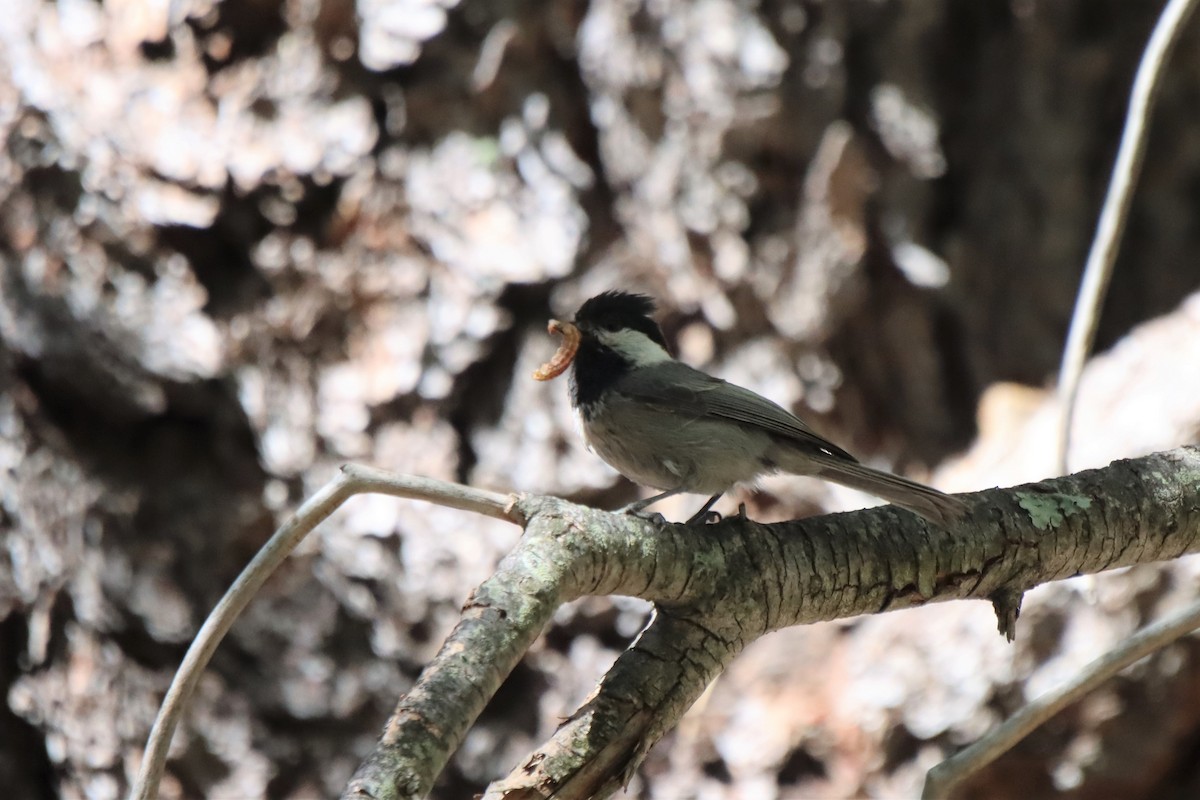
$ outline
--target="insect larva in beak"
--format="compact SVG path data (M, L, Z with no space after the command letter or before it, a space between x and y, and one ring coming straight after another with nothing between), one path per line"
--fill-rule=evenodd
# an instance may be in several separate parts
M573 323L550 320L547 329L549 333L562 336L563 341L549 362L542 365L532 374L535 379L541 381L548 381L562 374L570 365L578 350L581 338L580 330Z

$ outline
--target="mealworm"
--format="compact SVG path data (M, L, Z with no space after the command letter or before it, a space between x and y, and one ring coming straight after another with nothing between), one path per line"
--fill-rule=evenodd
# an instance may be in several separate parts
M547 329L549 333L563 336L563 341L549 362L542 365L532 374L535 379L541 381L548 381L562 374L572 362L578 350L581 338L580 330L573 323L550 320Z

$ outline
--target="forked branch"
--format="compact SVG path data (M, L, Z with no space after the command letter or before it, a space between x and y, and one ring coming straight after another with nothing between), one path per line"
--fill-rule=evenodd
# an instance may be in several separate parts
M424 796L466 731L558 604L585 594L625 594L652 600L659 610L655 621L606 676L594 697L548 741L487 793L490 798L605 797L627 780L649 749L679 718L735 654L763 633L786 626L957 599L1013 597L1042 582L1200 551L1200 448L1185 448L1041 483L976 494L972 517L952 532L932 528L918 518L890 507L769 525L729 518L715 526L662 525L543 498L527 498L516 505L529 521L522 542L469 600L461 623L394 714L377 749L361 766L343 797L378 800Z
M1042 581L1200 552L1200 448L1185 448L1042 483L976 494L974 514L954 531L935 529L914 515L889 507L768 525L732 517L714 526L672 525L594 510L550 498L517 498L350 465L308 501L279 529L214 610L184 659L153 729L133 799L154 798L173 731L216 645L257 588L306 534L354 493L375 492L430 501L524 524L526 535L467 601L461 621L410 693L401 700L378 746L357 771L344 797L377 799L424 796L476 717L561 603L588 594L626 594L654 601L658 610L655 620L614 666L593 697L542 747L488 793L492 798L606 796L627 780L652 745L676 722L707 685L744 646L766 632L787 626L954 599L1014 597Z

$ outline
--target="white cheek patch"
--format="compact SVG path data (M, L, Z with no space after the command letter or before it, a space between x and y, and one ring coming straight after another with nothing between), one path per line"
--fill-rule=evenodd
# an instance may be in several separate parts
M672 359L666 350L643 333L632 329L622 329L617 331L601 331L596 335L600 342L624 357L635 367L639 367Z

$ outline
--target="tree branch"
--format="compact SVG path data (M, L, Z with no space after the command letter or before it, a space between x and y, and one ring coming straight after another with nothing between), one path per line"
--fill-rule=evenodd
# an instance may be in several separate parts
M432 479L399 475L359 465L348 464L342 468L337 476L304 503L272 536L234 582L212 611L189 648L168 690L151 731L138 777L131 790L130 800L153 800L157 794L173 734L203 672L220 642L258 589L312 529L327 518L351 496L361 493L378 493L425 500L519 523L523 520L507 496Z
M1056 448L1057 472L1062 475L1067 472L1072 422L1083 366L1094 340L1100 312L1109 283L1145 151L1149 117L1156 99L1166 62L1184 24L1196 6L1196 0L1170 0L1164 9L1145 49L1133 84L1120 146L1094 239L1088 256L1069 331L1058 381L1059 411Z
M1002 724L979 740L931 769L927 775L921 800L938 800L949 797L951 792L971 775L977 772L1013 747L1049 719L1122 670L1179 638L1200 627L1200 601L1157 622L1147 626L1084 668L1078 675L1061 687L1045 694L1023 708Z
M579 800L610 795L626 783L649 750L686 711L745 645L739 630L714 631L701 622L661 609L641 636L621 655L603 680L594 696L559 729L554 738L505 779L491 785L483 800L513 800L544 797L551 793L558 800ZM588 755L581 764L580 754Z
M423 796L470 725L559 603L587 594L627 594L656 602L660 615L606 677L593 698L542 747L488 793L491 798L605 796L625 781L663 731L672 727L707 684L744 645L768 631L787 626L956 599L1010 598L1002 607L1009 614L1019 594L1045 581L1200 552L1200 448L1184 448L1036 484L977 493L972 515L953 532L930 527L921 519L891 506L765 526L733 517L713 526L662 525L543 498L526 499L517 506L529 521L523 541L469 600L463 620L395 713L376 751L362 764L343 797L380 800Z

